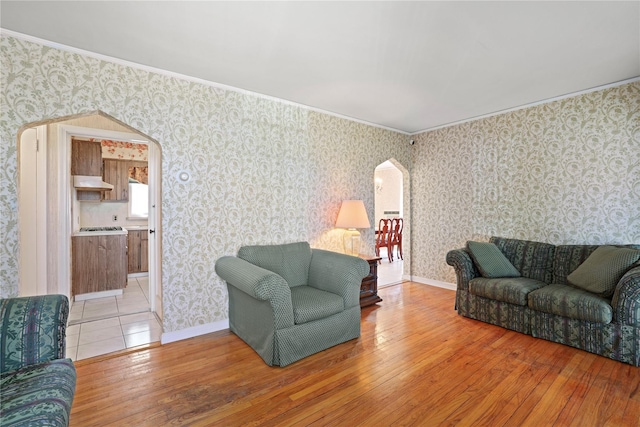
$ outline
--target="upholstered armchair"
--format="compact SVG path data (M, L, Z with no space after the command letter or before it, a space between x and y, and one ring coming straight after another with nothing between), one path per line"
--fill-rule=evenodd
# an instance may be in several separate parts
M230 329L256 351L268 365L284 366L330 347L358 337L360 333L360 311L359 298L361 281L369 272L369 264L360 258L318 249L311 249L307 241L289 244L266 246L247 246L240 248L237 257L227 256L220 258L216 263L216 272L227 284L229 295L229 317Z

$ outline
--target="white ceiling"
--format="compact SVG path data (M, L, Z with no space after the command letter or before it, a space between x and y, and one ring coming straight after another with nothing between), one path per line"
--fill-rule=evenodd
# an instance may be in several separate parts
M1 28L108 56L278 98L393 129L411 133L640 76L640 2L588 1L544 2L390 2L203 2L132 1L122 2L79 1L63 2L1 1L0 6Z

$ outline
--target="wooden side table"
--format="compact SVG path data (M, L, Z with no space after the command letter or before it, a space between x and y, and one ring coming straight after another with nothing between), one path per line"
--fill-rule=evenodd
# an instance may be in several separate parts
M369 275L362 280L360 294L360 306L363 307L369 306L382 301L382 300L377 293L377 271L378 261L382 259L380 257L364 255L360 254L359 257L365 260L369 263L370 270Z

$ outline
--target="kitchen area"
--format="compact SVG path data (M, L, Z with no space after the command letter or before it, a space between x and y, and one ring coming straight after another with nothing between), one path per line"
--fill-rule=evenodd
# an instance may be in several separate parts
M155 315L150 309L149 283L148 170L148 145L101 138L71 137L71 174L72 180L71 291L73 300L67 333L67 356L77 360L148 344L160 339L161 327Z

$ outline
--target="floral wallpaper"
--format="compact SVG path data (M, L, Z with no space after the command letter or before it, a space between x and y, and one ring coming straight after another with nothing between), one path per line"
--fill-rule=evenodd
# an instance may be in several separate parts
M1 76L0 135L0 297L18 294L17 135L20 127L31 122L100 110L157 140L162 148L162 278L165 333L227 319L227 291L213 269L217 257L236 253L241 245L308 240L315 247L341 251L342 231L333 227L342 199L363 199L371 221L374 217L374 170L378 164L390 159L403 173L405 274L454 283L453 271L444 261L447 250L463 246L467 239L485 239L492 234L558 243L640 243L640 83L629 84L416 135L414 147L408 144L409 136L244 93L231 91L91 58L2 35L0 39ZM373 253L373 229L361 230L365 252ZM184 184L176 176L186 169L192 177Z
M637 82L416 135L412 174L413 186L413 275L455 284L454 271L444 262L447 251L463 246L469 239L487 239L492 235L541 241L556 244L640 243L640 83Z
M405 168L408 181L411 157L406 135L314 112L285 103L132 68L44 46L13 37L2 36L0 40L2 68L0 110L0 254L0 297L18 295L17 136L20 126L37 121L99 110L157 140L162 148L162 286L165 333L227 319L227 288L214 271L214 261L222 255L235 254L241 245L277 243L308 239L313 246L330 249L341 248L341 233L333 227L342 198L361 198L373 217L374 169L380 163L391 158ZM365 246L373 246L373 230L364 230ZM178 172L187 170L192 178L187 183L177 180Z

